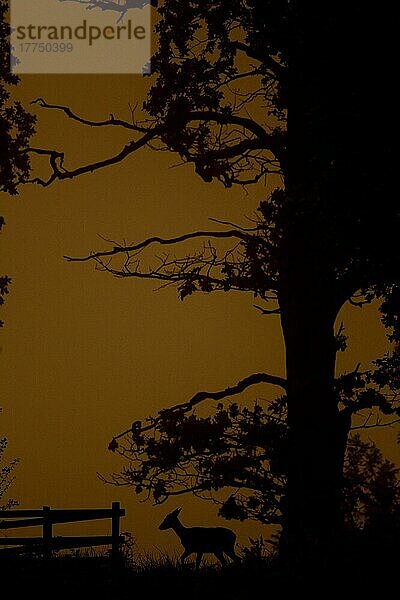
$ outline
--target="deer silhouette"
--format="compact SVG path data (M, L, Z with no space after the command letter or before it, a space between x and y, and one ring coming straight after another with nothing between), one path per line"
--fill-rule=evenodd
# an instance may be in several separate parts
M182 564L184 564L186 558L192 553L196 553L196 569L199 568L204 553L213 553L224 567L227 562L224 555L225 554L236 562L240 561L239 557L235 554L234 548L236 539L236 535L231 529L220 527L185 527L178 518L182 508L177 508L165 517L158 529L163 530L172 529L178 536L184 549L184 551L180 558Z

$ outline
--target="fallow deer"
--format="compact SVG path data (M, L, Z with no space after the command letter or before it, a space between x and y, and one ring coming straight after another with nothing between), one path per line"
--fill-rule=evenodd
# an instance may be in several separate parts
M177 508L165 517L158 529L163 530L172 529L178 536L184 549L180 559L182 564L190 554L196 553L196 569L200 568L199 567L204 553L213 553L223 566L227 564L224 554L236 562L239 562L239 558L235 553L234 548L236 539L236 535L231 529L220 527L185 527L178 518L182 508Z

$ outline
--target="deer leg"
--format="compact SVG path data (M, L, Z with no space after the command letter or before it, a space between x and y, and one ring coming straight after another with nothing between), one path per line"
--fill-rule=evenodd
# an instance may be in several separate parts
M237 564L240 564L240 559L238 555L237 556L233 548L225 551L228 556Z
M200 566L201 561L203 556L203 554L202 552L198 552L196 556L196 570L198 570Z
M185 550L181 556L180 559L181 564L184 565L185 559L192 553Z
M214 552L214 554L216 557L220 562L222 566L226 566L226 560L224 556L223 552Z

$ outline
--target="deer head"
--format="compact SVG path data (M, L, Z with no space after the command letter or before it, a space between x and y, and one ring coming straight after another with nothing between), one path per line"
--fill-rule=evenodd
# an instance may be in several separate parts
M181 508L177 508L166 516L163 521L160 525L159 528L160 530L164 530L172 528L176 523L179 515L182 509Z

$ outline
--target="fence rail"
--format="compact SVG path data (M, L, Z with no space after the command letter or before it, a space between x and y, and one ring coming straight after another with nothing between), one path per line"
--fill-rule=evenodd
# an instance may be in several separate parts
M0 549L0 554L23 549L38 550L48 555L54 550L96 546L111 545L112 557L117 558L120 554L120 546L124 541L124 537L120 535L120 518L125 516L125 510L121 508L119 502L112 502L112 509L69 509L65 510L53 509L44 505L42 509L28 510L6 510L0 511L0 530L15 529L20 528L42 526L42 537L0 537L0 546L8 546L8 548ZM68 523L104 519L111 519L111 535L83 536L53 536L53 524ZM14 545L20 548L9 548Z

